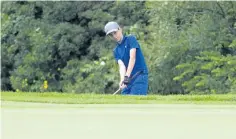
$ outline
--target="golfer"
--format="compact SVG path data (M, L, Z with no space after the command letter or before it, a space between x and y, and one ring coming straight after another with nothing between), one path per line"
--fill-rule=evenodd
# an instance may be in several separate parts
M119 87L122 89L121 94L124 95L147 95L148 87L148 71L142 51L140 46L138 42L135 37L135 36L131 35L127 35L127 36L123 35L122 30L118 23L114 22L108 22L105 26L104 30L105 30L106 35L113 39L116 43L116 47L113 51L114 57L119 66L120 80Z

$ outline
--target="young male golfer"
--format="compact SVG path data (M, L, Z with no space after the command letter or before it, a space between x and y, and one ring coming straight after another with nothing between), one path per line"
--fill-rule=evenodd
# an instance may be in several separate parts
M114 22L108 22L105 26L104 30L105 30L106 35L110 36L115 42L116 40L116 46L114 50L113 51L114 57L119 66L120 80L119 86L122 90L121 94L124 95L147 95L148 87L148 71L142 51L138 42L134 36L133 35L129 35L127 36L123 35L122 30L118 23Z

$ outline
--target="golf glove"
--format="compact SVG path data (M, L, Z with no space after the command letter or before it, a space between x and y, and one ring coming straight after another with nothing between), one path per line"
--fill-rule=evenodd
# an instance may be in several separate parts
M132 79L127 76L125 76L124 79L123 83L126 85L128 85L130 82L131 80Z

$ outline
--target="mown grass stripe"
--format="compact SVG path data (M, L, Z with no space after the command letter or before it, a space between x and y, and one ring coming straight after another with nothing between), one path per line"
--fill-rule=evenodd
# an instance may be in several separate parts
M178 103L194 103L199 104L203 103L204 104L208 103L213 104L236 104L236 94L221 94L215 95L217 94L211 95L173 95L163 96L159 95L137 96L127 96L115 95L115 96L103 94L82 94L62 93L52 92L48 93L44 93L24 92L17 93L15 92L2 92L1 95L1 100L4 101L9 101L30 102L55 103L70 104L150 104L171 103L169 104Z

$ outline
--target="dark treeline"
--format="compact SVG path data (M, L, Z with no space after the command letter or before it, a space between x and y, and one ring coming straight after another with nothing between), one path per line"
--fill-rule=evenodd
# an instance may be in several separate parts
M225 2L206 2L202 1L190 2L162 2L154 1L150 2L114 1L96 1L98 2L80 1L69 2L65 1L39 1L35 2L27 1L9 2L5 1L1 3L1 89L4 90L40 92L51 92L49 91L76 93L111 93L118 88L119 76L118 67L113 58L112 51L115 45L105 34L103 30L105 24L109 21L116 21L122 25L125 34L134 34L137 38L141 45L149 68L149 93L158 94L200 94L231 93L236 92L236 2L231 1Z

